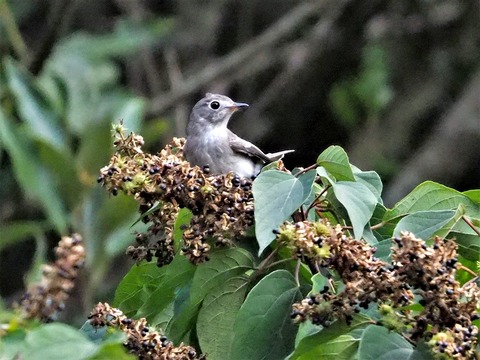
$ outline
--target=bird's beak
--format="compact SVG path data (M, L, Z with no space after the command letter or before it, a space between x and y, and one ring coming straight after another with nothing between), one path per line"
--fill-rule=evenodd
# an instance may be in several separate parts
M244 110L248 108L250 106L248 105L249 104L236 102L232 105L228 107L231 109L232 113L233 112Z

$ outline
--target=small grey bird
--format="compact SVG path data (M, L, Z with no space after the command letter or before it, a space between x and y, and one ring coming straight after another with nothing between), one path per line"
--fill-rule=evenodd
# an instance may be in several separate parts
M235 102L228 97L223 95L207 93L205 97L196 103L190 115L186 131L187 136L184 151L185 157L191 164L209 168L211 174L217 175L227 173L231 171L242 177L249 178L256 176L265 164L281 159L285 154L295 151L290 150L266 154L261 151L258 147L234 134L227 127L230 118L236 111L248 108L248 104Z

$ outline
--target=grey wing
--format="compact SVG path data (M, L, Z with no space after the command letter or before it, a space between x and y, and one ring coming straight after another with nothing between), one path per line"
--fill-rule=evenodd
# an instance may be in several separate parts
M229 130L228 131L228 135L230 147L231 147L233 151L238 152L245 154L249 156L258 158L264 162L271 162L272 160L264 153L257 147L251 143L239 137Z
M296 150L288 150L272 153L265 154L257 147L251 143L239 137L229 130L228 129L229 141L230 146L234 151L243 153L249 156L258 158L264 162L268 163L276 161L282 159L285 154L290 153Z

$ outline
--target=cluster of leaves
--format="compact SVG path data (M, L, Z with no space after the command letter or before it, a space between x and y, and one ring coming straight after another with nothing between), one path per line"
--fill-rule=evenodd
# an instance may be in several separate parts
M140 142L134 142L137 149L130 159L125 147L136 135L132 134L115 142L122 152L115 154L110 165L102 169L101 180L110 192L125 192L136 197L142 211L147 211L146 221L152 222L156 232L160 231L156 224L165 218L161 210L169 202L186 206L181 216L164 223L164 229L176 250L171 263L161 268L147 262L133 268L117 289L115 305L131 318L147 318L151 326L161 328L172 341L189 343L213 359L284 359L311 359L330 354L339 358L368 357L374 352L390 354L399 350L405 356L432 357L424 340L430 340L430 348L444 356L471 357L476 343L476 312L478 292L475 284L462 285L476 270L471 261L478 259L478 220L480 216L479 191L461 193L431 182L421 184L392 209L386 209L381 202L382 182L375 172L364 172L349 164L347 155L340 147L332 146L320 155L316 164L306 169L280 170L277 163L267 166L253 183L256 250L251 244L227 249L211 249L208 262L196 266L180 255L188 250L181 247L200 213L217 220L226 214L221 202L211 209L208 201L195 201L202 188L192 188L190 182L200 177L208 184L218 181L222 183L225 176L212 177L196 167L190 168L181 157L181 140L163 150L154 158L139 151ZM204 244L215 243L215 235L227 235L232 241L244 233L245 227L236 228L233 221L231 226L218 227L211 232L200 233ZM458 312L456 317L439 316L439 301ZM405 230L411 230L430 243L436 238L435 251ZM144 207L144 200L155 194L161 205ZM457 240L444 243L440 239L453 234ZM300 318L305 321L297 328L291 320ZM128 177L143 179L132 185ZM467 271L455 271L458 262ZM171 148L175 148L175 159L171 158ZM221 192L235 192L235 186ZM412 324L423 318L422 326ZM386 340L378 345L378 335ZM319 270L328 267L328 275ZM215 198L215 187L209 193ZM156 165L160 170L150 171ZM406 320L394 322L392 318Z
M81 288L71 294L69 279L51 281L56 295L45 293L39 288L21 303L30 302L30 309L35 318L43 321L50 320L57 310L63 309L63 300L67 295L90 308L94 297L104 297L113 292L115 284L105 279L113 261L121 255L131 239L130 228L137 217L135 201L125 196L110 199L95 181L99 168L107 162L112 152L110 133L111 123L121 118L132 129L140 129L146 112L146 100L132 94L122 84L122 76L119 60L134 54L143 46L156 43L162 39L170 27L166 19L157 19L147 24L120 22L114 31L97 36L79 32L58 41L38 74L33 77L22 63L2 54L0 61L0 174L2 205L2 223L0 231L1 272L3 276L2 288L9 297L20 290L23 272L27 272L26 286L50 277L53 273L42 273L54 237L74 231L82 235L86 254L85 266L87 275L77 286ZM28 324L5 307L0 299L0 323L13 331L0 339L0 358L13 358L18 348L25 350L23 358L34 359L58 358L81 359L110 354L117 359L127 358L121 345L122 338L113 338L100 346L73 327L57 324L40 325L34 321ZM167 127L166 121L158 119L145 131L154 138L161 138ZM82 321L89 309L68 307L68 301L66 310L68 321ZM134 230L143 231L144 223L134 225ZM21 258L11 268L15 255ZM32 261L32 242L36 246ZM64 339L62 345L55 339ZM25 268L31 261L31 269Z
M143 28L122 22L114 32L96 36L78 33L57 43L39 75L32 76L22 64L5 55L0 60L0 144L2 196L5 207L14 202L14 213L2 210L7 215L0 230L0 250L24 247L25 241L33 238L36 242L34 262L29 277L35 277L45 259L49 246L47 234L67 234L71 229L83 235L88 254L86 266L92 275L83 294L90 297L99 289L112 260L121 253L130 240L128 231L136 216L135 201L126 197L118 197L111 201L95 182L99 169L111 157L110 126L121 117L130 129L140 129L146 110L146 101L126 91L121 84L121 72L116 59L135 53L141 46L159 41L169 28L163 19ZM145 132L158 139L166 129L166 122L160 120ZM143 224L136 224L135 229L141 230ZM122 207L122 213L112 211ZM92 299L85 299L88 304Z
M113 195L124 193L136 199L143 219L158 239L169 239L172 248L169 261L159 266L146 256L128 272L117 288L113 306L101 303L92 313L92 318L77 335L85 341L101 341L104 346L112 341L93 330L100 325L116 325L128 338L116 338L116 345L122 342L132 354L155 357L154 350L171 349L182 358L202 353L210 359L314 359L328 355L337 358L374 358L380 354L397 358L431 358L433 349L437 354L459 358L475 355L478 292L474 283L478 256L480 205L480 190L461 193L432 182L422 183L392 209L384 208L381 198L382 183L375 171L364 172L351 165L345 152L338 145L326 149L312 166L290 172L275 163L267 166L253 182L255 240L242 239L249 223L221 222L228 205L222 202L241 188L234 175L209 176L204 169L189 166L181 157L182 140L178 139L156 155L145 154L141 149L144 140L136 134L125 136L115 128L117 150L108 166L102 168L100 180ZM214 230L198 233L203 244L218 245L218 236L229 239L230 248L210 247L207 262L193 261L186 247L192 228L199 225L200 218ZM457 317L439 317L439 301L451 308L460 309ZM41 331L55 333L58 328L43 326ZM425 319L423 327L411 323L421 318ZM175 344L185 343L192 347L172 347L169 341ZM208 189L195 185L199 178ZM448 236L457 239L444 243L442 239ZM177 205L173 214L167 204ZM304 321L298 326L294 322L300 318ZM13 334L6 335L7 344ZM349 300L339 305L342 298Z

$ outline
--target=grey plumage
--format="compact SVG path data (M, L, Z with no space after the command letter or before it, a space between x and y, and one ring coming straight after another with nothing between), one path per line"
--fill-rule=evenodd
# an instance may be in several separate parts
M256 176L265 164L281 159L286 154L295 150L290 150L266 154L254 145L236 135L227 128L228 122L233 113L239 110L248 108L248 104L235 102L226 96L207 93L205 97L196 103L190 115L186 130L187 136L184 152L187 160L193 165L197 165L201 167L208 166L212 174L222 174L232 171L243 177L249 177Z

